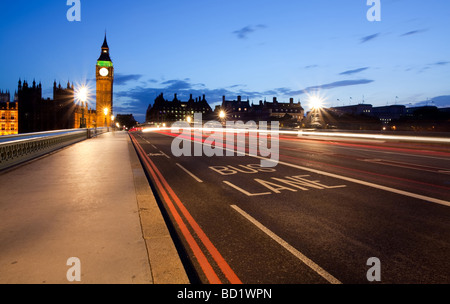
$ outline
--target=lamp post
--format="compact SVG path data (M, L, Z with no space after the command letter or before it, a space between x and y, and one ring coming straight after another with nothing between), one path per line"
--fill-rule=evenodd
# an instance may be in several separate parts
M84 115L85 113L84 114L85 108L85 102L82 102L82 106L81 104L82 110L81 108L82 112L82 117L80 119L80 128L86 128L86 119Z
M107 116L109 111L108 108L104 108L104 117L105 115L104 122L104 127L107 127ZM109 127L107 131L109 132Z
M81 86L83 87L80 87L77 93L77 97L79 101L81 101L82 112L82 116L80 119L80 128L86 128L86 120L84 110L86 102L87 104L88 95L88 91L86 87L85 86Z
M323 107L323 100L321 97L317 96L310 96L309 101L311 108L311 126L314 127L322 127L321 118L321 110Z
M224 110L221 110L219 113L219 117L222 124L223 126L226 116L226 114Z

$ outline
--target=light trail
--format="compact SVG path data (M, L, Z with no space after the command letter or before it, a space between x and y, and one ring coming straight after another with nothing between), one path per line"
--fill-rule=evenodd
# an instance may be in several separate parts
M180 129L188 131L200 132L235 133L261 133L291 135L295 135L299 137L307 137L311 136L324 137L347 138L352 139L356 138L361 139L384 140L406 141L413 142L433 143L450 144L450 138L440 137L411 136L399 135L371 134L361 134L338 132L320 132L300 130L299 131L293 130L263 130L257 129L255 124L255 128L227 128L189 127L185 128L181 127L155 127L143 128L141 131L145 133L163 131L170 131L176 134Z

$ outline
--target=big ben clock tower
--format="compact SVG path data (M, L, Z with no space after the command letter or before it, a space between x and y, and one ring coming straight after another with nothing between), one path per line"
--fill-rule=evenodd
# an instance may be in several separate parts
M109 49L106 38L106 33L105 38L103 44L101 48L101 54L97 61L96 68L96 119L97 127L109 127L111 123L111 117L113 114L113 91L114 69L113 64L110 58L109 53Z

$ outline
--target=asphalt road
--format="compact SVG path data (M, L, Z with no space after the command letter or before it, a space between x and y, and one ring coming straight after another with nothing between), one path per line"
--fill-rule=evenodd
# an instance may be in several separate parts
M131 134L151 182L179 238L188 262L202 283L253 283L283 284L338 283L350 284L381 283L405 284L410 283L450 283L450 149L444 147L375 141L355 140L339 141L333 138L318 140L308 137L280 136L279 159L278 165L272 168L260 167L261 158L253 156L173 156L171 145L176 135L166 131L145 133L135 132ZM379 281L368 282L368 277L380 274ZM372 263L371 257L376 257L380 263Z

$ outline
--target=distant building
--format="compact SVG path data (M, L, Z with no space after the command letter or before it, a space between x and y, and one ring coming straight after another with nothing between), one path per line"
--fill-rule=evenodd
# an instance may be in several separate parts
M339 107L335 107L328 109L324 109L327 115L322 115L325 120L327 120L329 125L344 129L358 129L362 130L378 128L378 123L381 123L382 130L422 131L435 131L448 132L450 129L450 119L448 110L444 109L440 109L435 106L427 106L409 107L407 108L403 105L395 105L375 107L371 105L362 104Z
M85 127L90 128L98 126L110 126L112 122L113 108L113 92L114 68L109 53L109 49L105 35L100 56L97 60L96 65L96 110L88 108L88 104L84 102L80 104L76 104L75 92L73 84L67 83L67 87L63 87L55 81L53 85L53 98L42 99L42 85L34 80L30 86L26 80L23 81L19 79L17 92L14 97L14 103L10 102L10 93L1 91L0 94L0 135L37 132L44 131L76 128Z
M430 106L426 105L428 106L424 106L410 107L406 108L405 112L405 116L410 118L420 116L418 115L422 115L421 113L425 112L426 113L430 112L433 113L439 111L439 109L435 106Z
M95 112L97 116L95 120L97 127L104 127L111 126L113 111L113 93L114 71L114 67L109 52L109 48L105 33L104 41L101 48L101 53L96 63L96 110Z
M446 107L444 108L440 108L439 110L444 113L450 113L450 107Z
M400 119L396 121L394 125L397 130L429 131L438 132L450 132L450 112L444 108L438 108L435 106L419 106L417 107L410 107L405 110L406 114Z
M220 110L226 112L226 121L236 121L241 120L243 121L252 119L250 112L251 107L249 100L243 101L241 96L237 96L237 100L226 100L226 96L222 96L222 104Z
M392 120L397 120L406 115L406 107L403 105L395 105L375 107L369 104L359 104L355 105L351 105L347 106L335 107L329 108L337 114L348 114L356 116L362 115L374 117L379 119L382 124L389 124Z
M360 115L362 114L367 115L371 115L373 106L369 104L359 104L355 105L349 105L347 106L333 107L329 109L339 114L343 114Z
M119 125L119 128L123 128L124 127L130 129L134 127L138 122L135 120L133 115L131 114L117 114L115 118L115 122Z
M19 119L20 123L19 128L19 133L28 133L33 132L44 131L45 129L43 126L43 116L46 111L42 97L42 87L40 82L37 86L34 80L32 86L29 86L26 80L22 83L19 79L18 86L18 101Z
M18 134L18 110L17 99L12 102L10 100L10 93L1 91L0 94L0 136L7 135L11 135Z
M79 105L75 104L75 94L73 84L68 83L66 87L62 87L61 84L57 85L55 80L53 87L53 99L48 98L43 100L42 95L42 83L36 84L35 80L30 87L26 81L23 82L19 79L17 95L18 115L19 123L18 133L27 133L54 130L80 128L80 120L83 115L83 110L87 123L87 127L93 127L95 120L95 111L88 108L87 104Z
M371 115L378 118L384 124L390 124L392 120L397 120L406 115L406 107L403 105L391 105L389 106L374 107L373 106Z
M262 113L269 113L269 119L275 118L282 119L288 117L299 122L303 121L304 115L304 110L300 102L294 104L294 99L291 97L289 103L283 103L278 101L275 96L272 103L264 101L263 105L260 101L260 107L262 104ZM252 106L252 112L256 110Z
M294 99L291 97L289 103L278 102L277 97L273 97L273 102L269 102L260 100L258 104L250 104L249 100L243 101L241 96L237 96L237 100L226 100L225 96L222 97L222 105L216 108L216 112L223 110L226 114L226 120L236 121L239 120L246 121L250 120L257 121L284 120L283 119L296 121L297 122L301 122L304 117L304 110L300 102L294 104Z
M205 98L205 95L194 100L191 93L188 101L180 101L175 93L172 101L165 100L162 92L155 100L153 106L149 105L146 115L146 122L165 122L186 121L188 117L193 118L194 113L202 113L204 119L210 119L212 114L212 110Z

